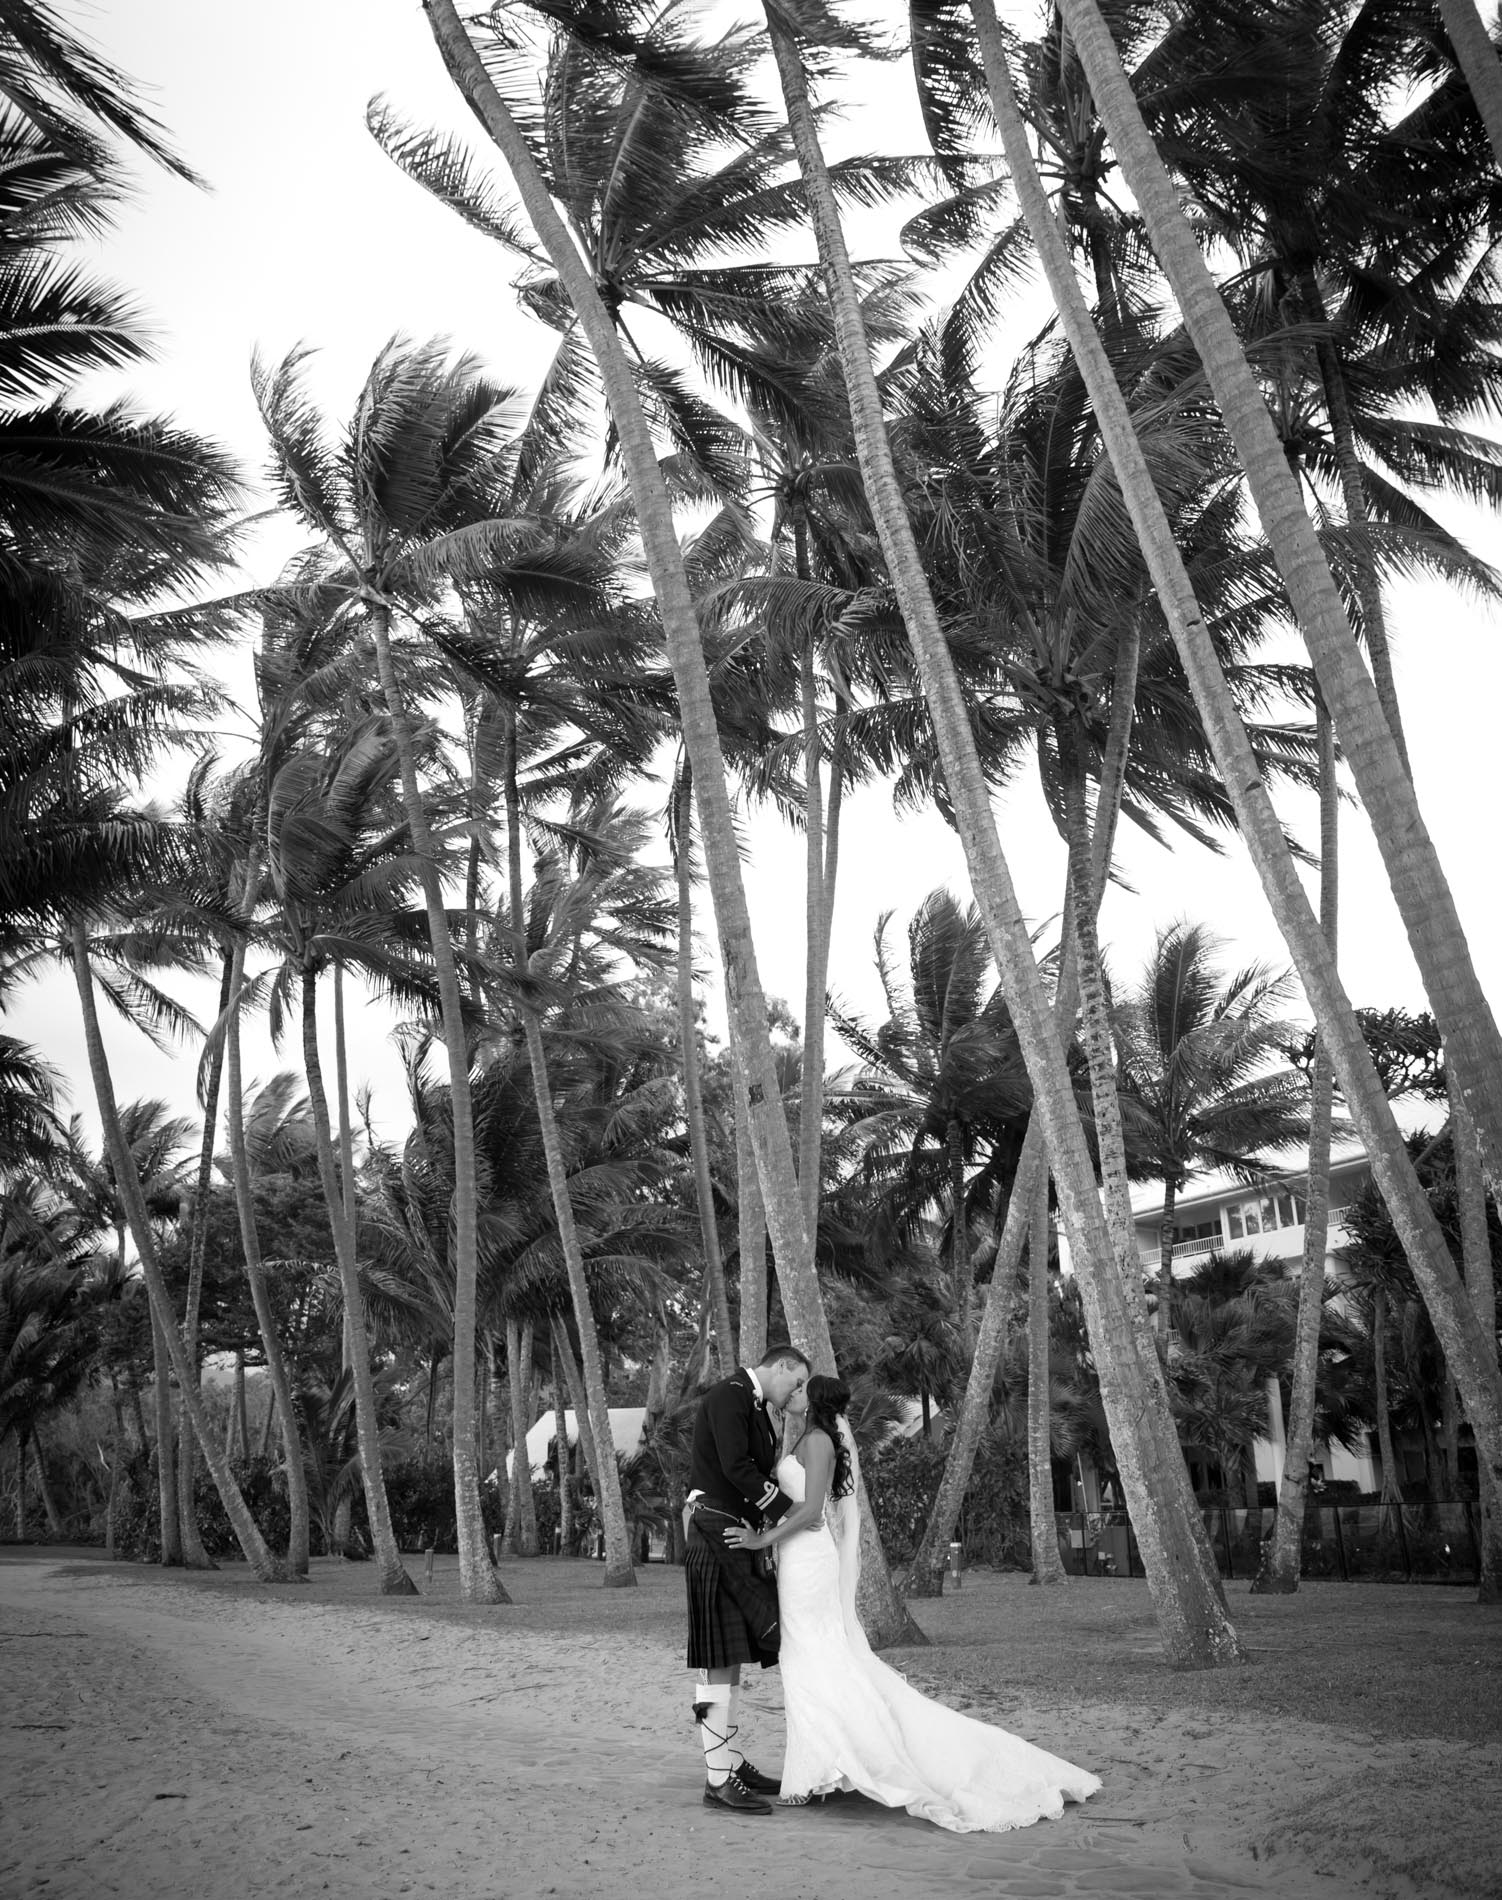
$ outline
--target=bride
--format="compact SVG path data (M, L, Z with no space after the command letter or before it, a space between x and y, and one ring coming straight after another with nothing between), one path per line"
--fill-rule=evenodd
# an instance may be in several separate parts
M855 1611L859 1529L857 1500L858 1456L847 1418L850 1391L836 1378L815 1376L789 1400L776 1479L795 1506L778 1524L762 1531L730 1530L725 1539L750 1549L775 1547L782 1629L780 1656L788 1733L780 1799L793 1806L834 1790L855 1791L955 1831L1006 1831L1061 1814L1065 1800L1082 1801L1101 1787L1099 1778L989 1724L966 1717L921 1694L872 1653Z

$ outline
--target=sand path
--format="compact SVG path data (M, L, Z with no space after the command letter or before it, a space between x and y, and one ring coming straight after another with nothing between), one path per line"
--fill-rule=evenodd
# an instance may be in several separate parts
M1352 1746L1326 1729L1102 1705L1080 1711L1009 1705L1004 1724L1101 1772L1104 1792L1060 1821L1003 1836L954 1836L852 1797L752 1821L704 1810L678 1652L666 1633L620 1641L424 1614L423 1604L332 1605L106 1566L62 1566L40 1554L0 1566L0 1893L18 1900L153 1900L444 1894L447 1900L534 1900L646 1892L672 1900L711 1891L879 1900L958 1894L1012 1896L1162 1895L1167 1900L1242 1900L1256 1892L1337 1900L1421 1891L1402 1882L1365 1885L1346 1855L1305 1841L1297 1852L1253 1858L1259 1816L1283 1810L1290 1788L1330 1784L1332 1759L1355 1793L1395 1767L1374 1745ZM748 1729L764 1762L781 1757L780 1684L774 1671L755 1683ZM1404 1757L1437 1750L1432 1772L1454 1775L1454 1744L1402 1744Z

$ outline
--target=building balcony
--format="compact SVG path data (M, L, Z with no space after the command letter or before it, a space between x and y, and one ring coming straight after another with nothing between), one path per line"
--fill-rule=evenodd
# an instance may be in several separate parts
M1303 1257L1305 1227L1300 1224L1229 1240L1218 1236L1204 1236L1174 1244L1171 1261L1176 1270L1182 1262L1187 1267L1215 1252L1249 1251L1254 1257L1296 1261ZM1340 1209L1330 1215L1326 1245L1327 1256L1348 1243L1348 1233L1340 1219ZM1139 1252L1143 1269L1156 1272L1160 1262L1160 1250L1155 1241L1150 1243L1139 1234Z

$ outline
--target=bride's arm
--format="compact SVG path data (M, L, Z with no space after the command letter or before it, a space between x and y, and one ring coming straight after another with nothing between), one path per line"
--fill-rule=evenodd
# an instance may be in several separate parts
M772 1547L787 1537L820 1521L831 1481L834 1463L834 1450L830 1439L822 1430L814 1429L807 1433L804 1440L805 1499L790 1510L776 1525L758 1532L748 1532L737 1527L724 1531L726 1544L751 1549Z

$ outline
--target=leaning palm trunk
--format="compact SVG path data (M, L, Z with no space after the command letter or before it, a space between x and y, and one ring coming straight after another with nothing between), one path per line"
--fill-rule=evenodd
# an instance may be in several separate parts
M677 695L682 738L691 769L730 1010L745 1061L757 1163L790 1326L819 1369L833 1370L834 1360L782 1106L740 866L739 851L698 620L665 482L628 360L588 264L569 235L513 115L490 78L451 0L427 0L428 19L448 71L507 164L526 214L574 311L597 364L635 508Z
M692 833L691 772L686 766L680 775L675 830L675 848L679 929L676 980L680 1049L686 1116L707 1292L722 1377L730 1375L735 1365L735 1336L732 1330L714 1201L699 1058L693 976Z
M190 1362L197 1372L199 1365L199 1318L207 1236L210 1194L224 1061L224 1046L221 1039L213 1045L204 1094L204 1120L198 1172L195 1182L190 1225L189 1271L184 1320L184 1336ZM203 1546L198 1529L195 1502L195 1439L185 1427L179 1433L177 1488L184 1565L205 1570L214 1567ZM233 950L223 951L218 1020L222 1019L230 997L233 974Z
M288 1567L295 1577L307 1576L309 1566L310 1514L302 1441L289 1372L272 1308L260 1245L245 1132L240 1037L240 991L243 980L244 943L236 944L228 1017L225 1025L227 1098L226 1125L233 1188L245 1268L280 1425L289 1505ZM254 873L246 904L254 909Z
M1147 1362L1139 1351L1132 1308L1117 1273L1066 1064L997 830L965 702L925 575L894 465L862 320L860 300L808 96L806 76L779 14L769 8L766 16L797 157L828 287L862 479L915 657L971 879L1032 1084L1079 1278L1111 1432L1166 1650L1181 1666L1206 1666L1242 1658L1176 1440L1159 1429L1169 1409L1155 1352Z
M1068 339L1091 398L1131 519L1239 826L1329 1051L1335 1076L1471 1419L1481 1463L1502 1482L1502 1383L1494 1350L1465 1294L1443 1235L1416 1174L1327 943L1312 910L1217 657L1122 395L1093 324L1035 167L1010 82L1001 35L991 0L972 0L991 97L1012 178ZM1377 706L1388 748L1392 737Z
M1496 165L1502 171L1502 72L1491 36L1474 0L1438 0L1446 31L1489 136Z
M1264 398L1145 124L1096 0L1060 0L1060 8L1125 180L1139 208L1241 463L1270 548L1274 554L1386 867L1391 888L1464 1099L1475 1119L1489 1178L1502 1181L1502 1036L1475 970L1458 911L1372 679L1354 642L1346 612Z
M524 1327L515 1318L506 1321L506 1343L508 1366L508 1386L513 1446L512 1493L514 1508L511 1522L507 1527L507 1548L520 1557L535 1557L539 1551L538 1531L531 1483L530 1456L527 1444L529 1425L527 1414L527 1369L530 1363L531 1322Z
M287 1581L287 1571L270 1553L207 1421L200 1391L192 1379L187 1354L173 1314L170 1297L160 1271L149 1213L119 1115L95 1001L86 934L82 923L75 921L70 930L73 968L80 1001L90 1071L106 1149L115 1171L117 1187L137 1252L153 1316L182 1392L184 1405L243 1555L260 1582Z
M1028 1310L1028 1395L1027 1422L1031 1583L1045 1585L1068 1581L1060 1556L1055 1516L1052 1473L1050 1356L1050 1308L1051 1302L1049 1192L1047 1172L1039 1169L1030 1216Z
M1300 1580L1309 1466L1313 1451L1319 1338L1323 1318L1328 1230L1334 1075L1324 1038L1317 1036L1312 1076L1304 1246L1300 1272L1284 1462L1273 1534L1252 1587L1255 1593L1285 1594L1297 1591ZM1320 872L1320 921L1333 958L1338 945L1338 790L1333 729L1322 699L1317 704L1321 849Z
M161 1532L161 1563L165 1568L182 1564L182 1545L177 1493L169 1354L159 1315L154 1305L151 1310L154 1386L154 1403L159 1512Z
M441 882L417 770L410 724L391 653L389 606L372 601L368 615L382 691L398 754L403 808L419 868L440 1003L441 1026L447 1056L454 1146L453 1271L452 1457L461 1594L467 1602L494 1604L505 1600L485 1533L475 1452L475 1411L478 1245L478 1197L468 1044L458 969Z
M316 1009L316 976L310 968L302 973L302 1025L304 1064L320 1177L332 1229L344 1303L345 1332L354 1393L356 1426L362 1478L373 1548L379 1568L381 1594L418 1594L402 1562L396 1543L384 1482L367 1322L356 1254L356 1238L340 1179L318 1044Z

